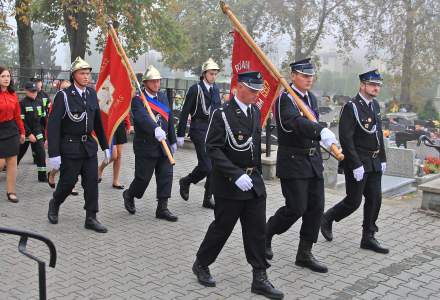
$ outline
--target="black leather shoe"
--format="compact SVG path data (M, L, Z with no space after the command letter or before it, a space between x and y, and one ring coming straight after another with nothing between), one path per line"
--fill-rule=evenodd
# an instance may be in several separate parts
M332 226L333 220L329 217L327 213L326 213L322 216L321 223L321 232L324 238L328 241L332 241L333 239Z
M131 214L135 214L136 212L135 204L134 199L134 197L132 197L128 194L128 190L125 190L123 193L124 205L126 210Z
M180 194L182 198L186 201L189 199L189 195L190 183L187 183L186 178L182 178L179 180L180 190Z
M161 219L163 219L172 222L176 222L178 219L178 217L173 214L168 210L170 209L165 209L161 210L156 210L156 218Z
M202 206L205 208L212 209L214 209L215 205L214 201L212 197L213 196L209 194L205 191L204 199L203 202Z
M96 218L88 217L87 216L85 223L85 228L90 230L94 230L96 232L101 233L105 233L107 232L107 228L99 222Z
M55 224L59 223L58 222L58 220L59 206L55 205L54 200L55 199L51 199L49 203L48 215L48 219L50 223Z
M114 189L123 190L125 189L125 186L123 185L118 185L112 184L112 186Z
M161 219L163 219L172 222L176 222L178 219L178 217L171 213L167 206L168 202L168 199L159 199L156 211L156 218Z
M378 241L375 238L373 234L371 234L371 235L367 237L365 236L364 235L361 241L360 248L368 250L371 250L375 252L383 254L387 254L389 253L389 249L382 247Z
M252 283L251 292L257 294L262 295L270 299L283 299L284 295L283 293L274 287L268 279L267 276L266 270L253 270L253 279Z
M328 269L325 265L321 263L315 258L311 252L312 246L313 243L308 241L302 240L300 240L300 241L296 258L295 265L310 269L311 270L315 272L323 273L327 273Z
M197 276L198 282L204 286L209 287L215 287L216 283L214 279L211 275L210 272L209 267L200 265L200 264L197 259L196 260L193 265L192 269L193 273Z

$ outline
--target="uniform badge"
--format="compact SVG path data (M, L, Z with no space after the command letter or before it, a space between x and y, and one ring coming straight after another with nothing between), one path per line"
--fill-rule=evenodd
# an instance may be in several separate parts
M238 136L238 140L241 141L244 139L243 135L239 134Z
M367 123L363 126L366 128L368 128L369 124Z
M79 114L77 113L73 115L75 116L73 117L78 118L79 116Z
M236 109L236 114L241 114L241 109Z
M370 117L366 120L369 122L373 121L372 120Z

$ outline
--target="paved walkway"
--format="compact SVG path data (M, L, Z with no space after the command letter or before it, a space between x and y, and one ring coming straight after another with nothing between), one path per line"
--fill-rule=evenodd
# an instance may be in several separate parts
M178 196L178 180L194 166L196 156L192 150L179 150L176 156L173 196L169 206L180 218L176 224L155 219L155 183L151 184L142 200L136 201L138 212L133 216L126 212L122 204L122 192L111 188L110 169L106 170L105 176L100 186L100 202L101 212L97 217L110 229L108 234L99 234L83 229L84 216L82 195L68 198L60 212L60 223L52 226L47 220L47 204L52 194L49 185L36 182L36 167L30 164L29 153L20 166L18 184L19 204L11 204L5 200L5 173L0 173L0 226L29 230L48 236L55 243L58 253L56 269L49 268L47 276L48 298L53 299L264 299L250 293L251 269L244 256L240 227L238 224L218 259L210 268L217 281L217 288L206 288L199 285L191 271L196 252L213 217L213 211L201 207L203 183L191 187L190 201L186 202ZM282 290L288 299L440 299L440 216L419 211L420 195L403 199L385 199L380 217L378 239L391 248L390 255L376 254L359 248L361 233L361 210L334 226L335 239L330 244L321 237L314 249L315 255L329 266L329 274L318 274L295 266L294 261L298 240L299 223L287 233L274 238L273 247L275 255L269 275L274 284ZM37 264L17 252L18 238L0 234L0 299L34 299L38 297ZM279 181L269 181L268 186L267 216L271 215L283 202ZM133 177L134 161L131 145L125 145L126 155L123 165L122 183L129 184ZM38 242L30 242L28 247L33 253L48 258L47 251ZM342 196L328 190L326 194L326 207L336 203Z

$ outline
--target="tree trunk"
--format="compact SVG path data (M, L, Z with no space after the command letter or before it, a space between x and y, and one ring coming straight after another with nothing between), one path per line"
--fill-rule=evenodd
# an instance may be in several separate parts
M30 7L31 1L27 0L16 0L15 6L16 10L17 34L18 39L19 59L20 68L19 77L19 81L22 86L34 76L32 68L34 64L33 39L33 32L31 26L30 11Z
M303 41L302 37L303 31L302 17L305 4L303 0L299 0L301 1L296 1L295 10L295 14L294 18L293 23L295 34L295 53L294 60L297 61L304 58L303 56L304 56L302 52L303 48Z
M413 61L414 54L415 48L415 22L416 10L412 7L408 5L407 9L405 29L405 43L403 52L402 71L401 87L400 96L400 102L403 104L411 104L411 81Z
M74 13L68 12L65 7L64 14L64 20L69 42L71 57L71 63L79 56L84 58L86 53L88 38L88 18L87 11L81 11ZM86 3L83 4L86 5Z

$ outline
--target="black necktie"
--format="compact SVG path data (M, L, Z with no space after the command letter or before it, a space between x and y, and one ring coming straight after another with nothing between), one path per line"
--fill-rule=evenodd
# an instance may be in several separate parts
M250 121L252 117L251 110L251 106L248 106L247 111L247 117Z
M307 94L305 94L304 97L304 101L310 108L311 106L309 102L309 99Z
M371 111L374 112L373 106L373 102L371 101L368 105Z
M209 93L212 100L213 92L213 88L211 87L209 89Z

